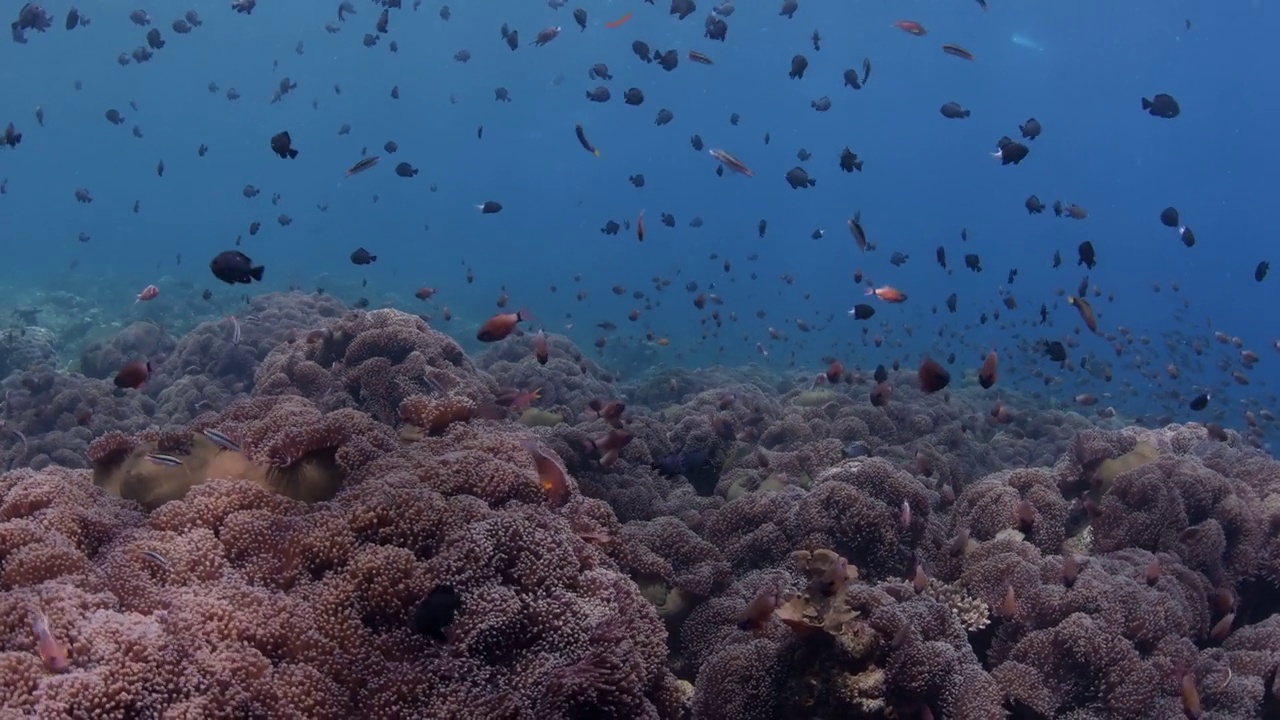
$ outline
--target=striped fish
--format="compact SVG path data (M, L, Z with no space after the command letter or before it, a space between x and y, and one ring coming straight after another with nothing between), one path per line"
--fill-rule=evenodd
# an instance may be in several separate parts
M146 458L155 464L171 467L175 467L183 465L182 460L172 455L156 453L148 453Z
M232 342L234 346L240 344L242 337L241 327L238 321L234 315L228 317L233 325L233 331Z
M164 556L157 552L152 550L142 550L140 555L166 568L169 568L169 562Z
M242 450L240 445L221 432L215 429L207 428L201 431L203 435L211 441L223 448L235 452L241 452Z

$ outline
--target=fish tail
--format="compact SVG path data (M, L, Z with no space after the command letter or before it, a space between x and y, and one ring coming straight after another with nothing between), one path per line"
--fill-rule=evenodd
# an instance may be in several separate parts
M257 281L261 281L263 277L264 270L264 266L257 266L255 267L251 267L250 272L251 277Z

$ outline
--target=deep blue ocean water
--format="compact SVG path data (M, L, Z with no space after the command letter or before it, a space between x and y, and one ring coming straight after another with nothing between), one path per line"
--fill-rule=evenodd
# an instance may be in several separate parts
M236 245L268 270L253 294L298 285L433 315L441 329L471 339L505 286L513 308L528 307L547 331L566 332L584 347L607 335L603 365L634 350L672 365L770 363L782 371L817 373L828 355L869 371L877 364L957 353L955 371L972 371L992 346L1002 354L1001 388L1040 390L1062 403L1089 391L1129 416L1153 413L1241 426L1243 410L1274 407L1277 275L1254 283L1254 267L1274 252L1270 161L1280 150L1273 120L1279 102L1268 72L1277 12L1261 3L1033 3L992 0L986 12L970 0L836 3L802 0L793 20L778 16L778 2L739 2L723 44L702 37L708 2L683 22L644 2L580 3L590 13L587 30L544 2L452 2L449 22L439 17L440 1L391 11L389 31L372 49L362 45L380 10L367 0L331 35L337 3L260 0L251 16L233 12L229 2L76 4L92 25L64 31L68 2L45 3L55 27L1 46L5 121L24 134L19 147L0 149L0 219L5 246L0 310L37 303L52 289L94 298L108 323L149 316L178 326L234 312L245 289L216 282L207 261ZM1079 318L1055 291L1073 294L1082 274L1074 247L1092 241L1100 264L1088 274L1103 334L1127 327L1136 340L1117 357L1111 341L1085 334L1070 354L1113 364L1113 382L1051 366L1030 343L1072 335ZM883 348L868 347L846 310L865 299L853 273L907 292L904 305L878 304L870 329L888 340ZM990 156L997 139L1034 115L1045 128L1020 166L1002 166ZM167 42L148 63L119 66L115 57L146 42L127 15L144 8ZM756 177L715 176L716 160L689 146L693 133L751 166ZM1021 203L1031 193L1088 209L1083 222L1027 213ZM641 62L630 47L635 39L682 55L675 72ZM1183 113L1170 121L1143 113L1139 99L1162 92L1176 96ZM1157 217L1174 205L1199 241L1189 249ZM1263 358L1253 370L1241 370L1238 350L1213 340L1214 330L1236 337ZM645 210L647 238L599 233L607 220L632 221ZM842 88L841 73L867 58L874 68L864 90ZM877 251L861 254L845 223L858 210ZM287 129L301 155L288 162L270 153L269 137ZM692 280L725 302L698 312L684 286ZM800 164L818 181L814 188L792 191L782 176ZM842 174L836 160L846 145L866 163L862 173ZM1193 415L1184 403L1205 387L1215 393L1211 411ZM344 179L364 149L383 158L372 171ZM169 25L192 7L204 25L180 36ZM951 100L973 111L966 121L946 120L937 109ZM531 46L536 31L556 24L564 31L544 48ZM922 22L929 34L916 38L890 26L897 19ZM583 93L601 83L613 90L609 104L588 103ZM511 52L498 34L503 22L520 31L521 48ZM977 57L970 63L940 52L944 41L963 45ZM797 52L811 63L802 81L786 77ZM620 97L629 86L644 90L645 104L629 108ZM286 75L299 86L275 105L271 94ZM585 153L573 134L579 123L602 155ZM380 260L355 267L348 255L362 245ZM718 337L702 333L711 310L724 316ZM615 80L589 80L587 69L606 62ZM981 254L984 273L963 269L965 252ZM932 260L939 244L948 249L950 276ZM133 300L148 283L162 291L150 304ZM403 159L421 170L406 180L392 170ZM501 201L503 213L482 216L474 204ZM440 291L426 304L411 295L424 284ZM1017 296L1018 310L1002 309L1001 287ZM1049 305L1051 326L1034 325L1040 303ZM712 56L711 67L688 62L689 49ZM653 125L660 107L676 114L669 126ZM950 292L960 296L957 315L941 307ZM826 95L833 108L817 114L809 102ZM671 341L664 349L647 344L646 330ZM1064 379L1046 390L1034 369ZM912 256L900 269L887 262L895 250ZM118 127L103 119L110 107L126 116ZM75 203L77 187L92 192L93 204ZM508 88L512 103L494 101L497 86ZM618 28L603 27L629 11L634 17ZM247 183L263 190L251 200L240 193ZM675 215L674 229L658 223L662 211ZM1238 370L1252 381L1243 388L1229 378ZM654 277L672 279L670 288L654 291ZM626 180L638 172L647 179L641 190ZM1004 322L977 322L999 308Z

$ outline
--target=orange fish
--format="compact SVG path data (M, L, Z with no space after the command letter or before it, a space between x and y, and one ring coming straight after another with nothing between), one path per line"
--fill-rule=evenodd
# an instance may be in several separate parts
M1098 326L1095 314L1090 304L1082 298L1068 295L1067 300L1068 304L1073 305L1078 311L1082 320L1092 333L1099 334Z
M494 342L502 340L512 334L517 328L518 324L526 319L523 310L515 313L500 313L495 315L483 324L477 333L477 339L482 342Z
M643 242L645 233L643 220L644 214L644 209L639 214L636 224L637 236L639 241Z
M927 34L927 30L919 23L914 21L904 20L894 22L893 26L915 36L922 36Z
M632 12L627 12L620 18L616 20L607 22L605 23L605 27L610 29L618 27L630 20L632 16Z
M998 356L994 348L987 356L978 373L979 383L983 389L989 389L996 383L997 375Z
M906 294L890 286L885 286L880 288L874 288L868 287L864 294L867 295L874 295L882 301L890 303L900 303L905 302L907 298Z
M540 485L546 494L550 504L554 506L561 506L567 498L569 488L565 472L558 463L542 451L533 440L526 439L520 442L531 456L534 462Z
M428 300L436 294L436 290L428 287L421 287L415 293L415 297L421 300Z

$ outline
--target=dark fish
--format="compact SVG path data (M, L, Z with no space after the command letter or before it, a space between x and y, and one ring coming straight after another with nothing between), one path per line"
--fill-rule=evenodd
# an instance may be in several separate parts
M292 159L297 157L298 151L292 147L292 140L288 131L283 131L271 137L270 144L272 151L282 159Z
M623 95L624 103L633 106L640 106L644 101L644 94L640 89L633 87L625 91Z
M876 311L873 306L866 304L856 304L848 313L850 317L860 321L869 319L874 316Z
M935 255L937 263L945 270L947 269L947 262L945 248L941 245L936 248Z
M642 41L637 40L633 42L631 47L634 54L647 64L652 62L651 52L649 46Z
M779 14L779 16L784 16L789 19L793 19L794 14L798 9L798 4L797 0L783 0Z
M1269 271L1269 261L1264 260L1259 262L1255 269L1254 276L1256 282L1263 282Z
M230 284L250 284L253 280L262 281L264 266L253 266L250 258L241 252L237 251L224 251L218 255L211 261L210 266L213 275L224 282Z
M829 110L831 106L831 101L826 95L816 100L811 101L811 108L819 112L825 112Z
M972 61L976 58L967 50L957 45L951 44L943 44L942 49L944 53L963 59Z
M965 267L975 272L982 272L980 256L977 254L966 254L964 258Z
M1201 393L1192 399L1188 404L1189 409L1196 412L1203 411L1207 406L1211 398L1210 393Z
M801 167L797 166L788 171L785 177L792 189L801 189L816 186L816 179L810 177L807 172Z
M628 180L635 188L642 188L645 186L646 182L645 178L643 174L637 174L629 176Z
M504 208L500 203L490 200L476 206L483 214L495 214L500 212Z
M589 79L599 79L608 81L613 79L613 78L606 64L599 63L594 65L589 69L588 74Z
M1002 165L1014 164L1017 165L1029 154L1029 148L1022 144L1017 142L1004 135L997 143L997 151L993 155L1001 160Z
M401 162L396 165L394 171L397 176L405 178L411 178L416 176L420 171L417 169L408 162Z
M970 111L964 108L955 102L948 102L941 106L940 111L943 116L950 119L964 119L970 117Z
M1190 227L1183 226L1180 230L1180 239L1186 247L1194 247L1196 240L1194 233Z
M1169 119L1177 117L1180 113L1180 107L1177 101L1170 95L1161 93L1155 95L1152 99L1142 98L1141 103L1142 109L1147 111L1152 116Z
M1163 225L1172 228L1178 228L1180 219L1178 211L1173 207L1166 207L1160 214L1160 219Z
M573 11L572 15L575 21L580 27L581 31L585 31L587 25L588 17L587 10L580 8L578 8Z
M379 156L367 156L360 159L345 172L345 177L350 177L354 175L365 171L377 164L379 160Z
M669 123L674 119L674 115L670 110L663 108L657 114L655 120L655 125L659 126L663 126Z
M351 253L350 259L353 264L360 265L367 265L377 261L377 256L370 253L364 247L360 247Z
M451 585L439 585L423 598L415 608L411 627L416 633L430 637L444 643L447 637L444 631L451 625L457 612L461 606L461 598Z
M586 91L586 95L587 99L593 102L603 103L609 101L611 97L611 93L609 89L603 86L599 86L591 90Z
M846 146L842 151L839 163L840 167L844 172L849 173L856 171L861 172L864 163L858 159L857 154L853 152Z
M1025 123L1019 126L1022 137L1029 140L1035 140L1041 134L1042 130L1040 122L1033 117L1028 119Z
M700 152L704 149L704 144L702 139L700 135L694 134L690 139L691 144L694 150Z
M1024 204L1029 214L1039 214L1043 212L1046 206L1039 200L1037 196L1033 194L1027 198Z
M851 68L844 71L843 76L844 86L852 87L855 90L859 90L863 87L857 70Z
M808 66L808 60L802 55L797 54L792 59L790 65L790 69L788 74L791 79L803 79L804 74Z
M1090 241L1082 241L1078 247L1078 265L1084 265L1091 270L1097 265L1094 248Z
M1064 362L1067 357L1066 347L1060 341L1051 341L1045 344L1045 353L1050 359L1056 362Z

